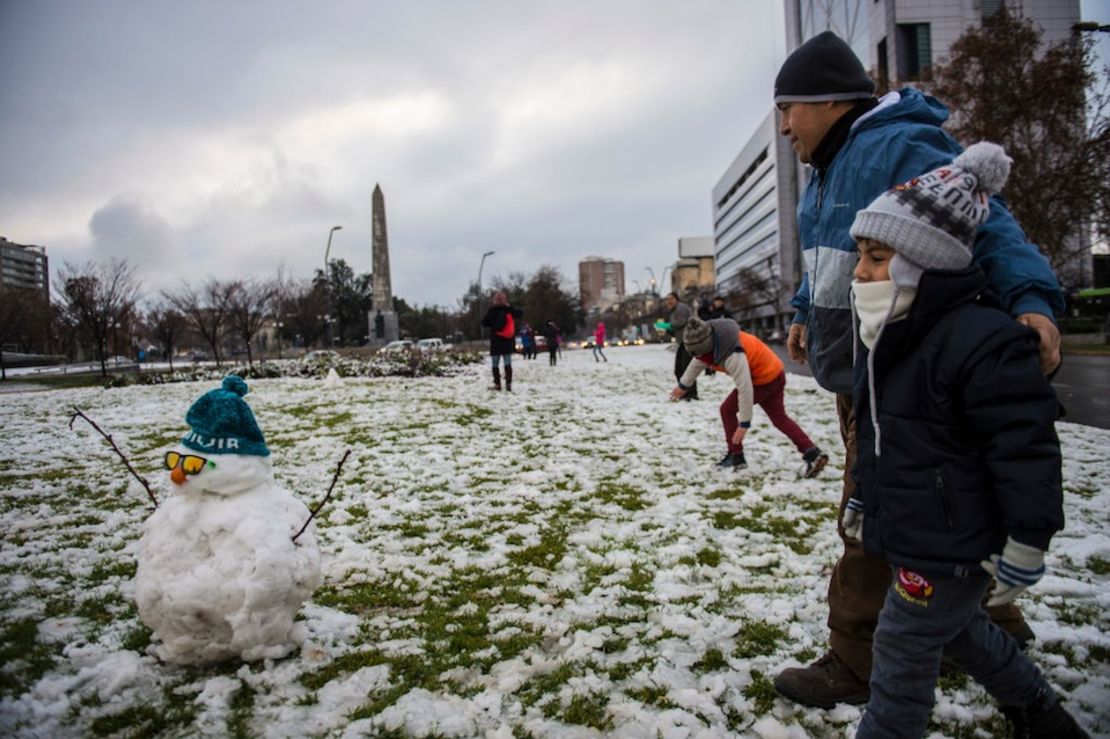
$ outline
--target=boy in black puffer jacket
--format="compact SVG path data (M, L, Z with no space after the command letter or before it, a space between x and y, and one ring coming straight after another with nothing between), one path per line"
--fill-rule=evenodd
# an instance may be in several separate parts
M865 550L886 558L894 574L874 635L870 698L857 737L920 737L928 726L942 653L990 691L1022 736L1085 737L1038 669L1024 656L1015 640L989 620L982 603L994 579L987 606L1009 602L1044 575L1044 554L1054 533L1063 527L1060 447L1053 427L1059 404L1039 366L1037 334L991 304L980 267L971 265L975 229L988 218L988 196L1002 188L1011 162L999 146L982 142L966 149L954 162L885 192L857 215L851 230L861 252L851 290L863 348L856 360L854 396L859 452L853 472L857 487L843 518L845 534L862 540Z

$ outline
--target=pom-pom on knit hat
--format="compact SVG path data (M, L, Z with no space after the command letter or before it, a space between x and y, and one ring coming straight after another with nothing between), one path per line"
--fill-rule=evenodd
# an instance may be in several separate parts
M199 452L209 454L232 454L266 456L270 454L261 431L250 408L242 398L248 393L248 386L240 376L230 375L223 379L221 387L205 393L191 406L186 415L186 421L192 430L182 438L182 445Z
M712 329L708 323L697 317L691 317L686 324L683 334L683 343L687 351L695 357L713 351L713 344Z
M787 57L776 77L774 85L774 103L818 102L862 99L874 96L875 84L868 75L859 59L848 44L831 31L825 31L808 40Z
M897 252L890 265L891 277L899 287L916 287L922 271L929 269L952 270L966 268L971 262L976 229L988 219L990 207L989 197L1001 190L1008 176L1012 161L1001 146L988 142L979 142L969 147L952 162L884 192L857 214L850 231L854 238L866 238L886 244Z

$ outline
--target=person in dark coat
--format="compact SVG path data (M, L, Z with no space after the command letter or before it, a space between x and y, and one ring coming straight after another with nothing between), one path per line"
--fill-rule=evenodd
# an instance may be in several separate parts
M724 296L716 295L709 301L698 309L698 317L704 321L708 321L719 318L731 318L726 309Z
M548 321L544 324L543 331L549 356L549 362L550 366L556 366L557 362L559 343L561 331L557 325L552 321Z
M985 290L986 276L971 260L975 230L989 215L989 196L1001 190L1012 162L1000 146L984 142L971 146L954 161L887 191L858 213L850 230L861 253L851 288L860 336L853 391L859 452L853 470L856 489L843 517L845 534L862 541L865 550L888 561L893 577L874 633L870 697L856 737L921 737L929 722L942 655L985 687L1015 726L1015 736L1086 737L1038 669L1023 653L1015 638L991 621L983 606L1010 603L1043 576L1045 552L1053 535L1063 527L1061 456L1054 425L1060 405L1040 367L1037 332L1012 320Z
M671 292L665 297L664 302L670 313L668 321L657 321L656 326L664 330L677 340L677 345L673 370L676 381L680 381L692 359L683 342L683 332L688 321L694 315L689 305L680 301L677 293ZM698 400L698 389L695 381L683 396L683 400Z
M509 305L506 294L502 291L498 291L493 298L492 304L482 321L482 325L490 328L490 353L494 385L490 389L500 391L502 387L499 363L503 363L505 374L505 389L511 393L513 374L511 361L515 348L516 322L522 318L523 310Z

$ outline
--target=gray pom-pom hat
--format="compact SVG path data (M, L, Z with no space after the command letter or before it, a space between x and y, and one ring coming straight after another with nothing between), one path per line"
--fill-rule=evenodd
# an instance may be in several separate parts
M1001 190L1009 174L1012 161L1001 146L988 142L979 142L969 147L951 163L914 178L883 193L857 214L850 231L854 238L866 238L883 243L895 250L897 256L891 260L891 277L899 287L916 287L922 272L928 269L956 270L971 264L976 229L989 217L990 196Z

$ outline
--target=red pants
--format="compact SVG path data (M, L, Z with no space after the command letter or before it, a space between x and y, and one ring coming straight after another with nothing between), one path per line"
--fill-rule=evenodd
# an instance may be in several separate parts
M783 371L771 382L753 387L753 404L761 407L768 416L774 426L789 438L801 453L815 446L808 436L786 413L784 405L784 392L786 377ZM723 423L727 447L730 454L742 453L742 444L732 444L732 436L739 426L738 413L738 392L734 389L726 398L720 406L720 413Z

